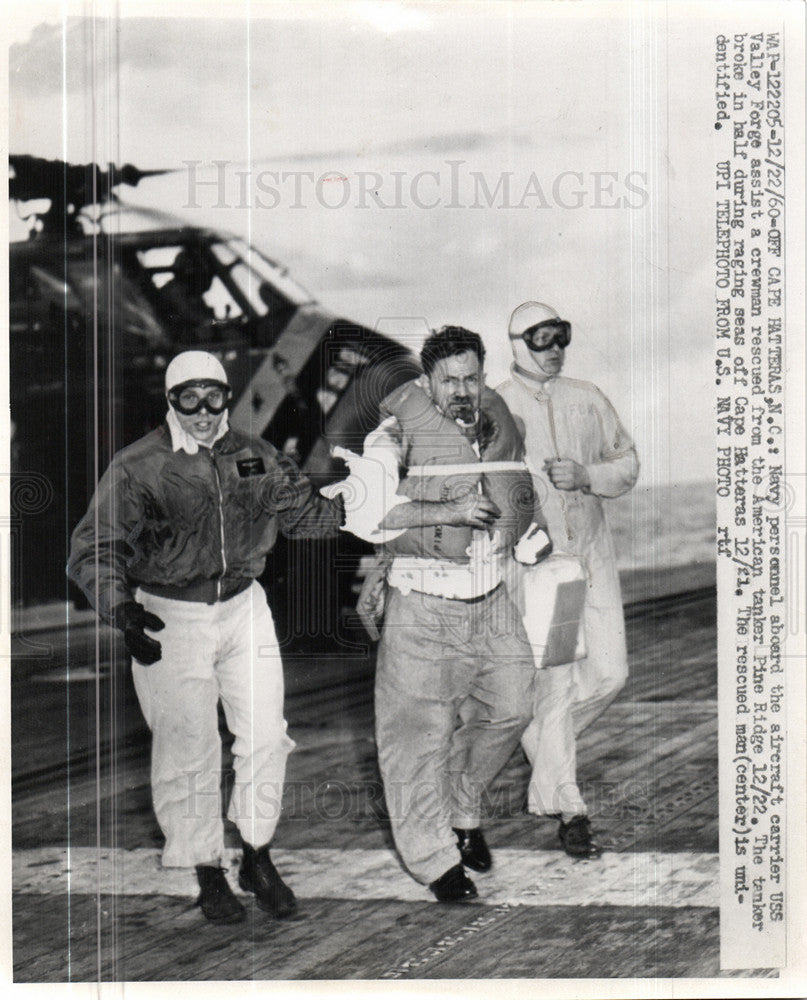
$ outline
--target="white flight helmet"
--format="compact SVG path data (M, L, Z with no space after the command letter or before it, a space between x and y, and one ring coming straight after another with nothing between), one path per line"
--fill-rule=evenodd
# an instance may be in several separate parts
M165 375L165 387L167 392L180 385L190 382L201 382L210 381L228 385L227 376L223 367L216 357L207 352L196 350L189 350L181 353L174 358L167 367Z
M534 301L528 301L518 306L511 315L508 332L515 361L519 368L549 377L560 372L563 362L563 350L571 340L571 326L569 322L560 318L556 310L546 304ZM561 350L554 350L556 345Z

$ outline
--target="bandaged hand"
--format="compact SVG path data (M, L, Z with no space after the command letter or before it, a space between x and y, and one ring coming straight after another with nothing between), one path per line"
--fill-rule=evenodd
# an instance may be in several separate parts
M528 565L534 565L542 561L551 554L553 546L545 530L533 522L514 547L515 558L518 562Z
M391 509L403 502L408 502L407 498L397 496L398 480L398 470L394 458L382 449L377 449L362 456L336 445L332 450L333 455L344 460L348 466L349 474L345 479L321 488L320 493L329 500L342 496L345 512L345 522L344 529L370 542L385 542L402 534L404 529L384 531L379 526Z

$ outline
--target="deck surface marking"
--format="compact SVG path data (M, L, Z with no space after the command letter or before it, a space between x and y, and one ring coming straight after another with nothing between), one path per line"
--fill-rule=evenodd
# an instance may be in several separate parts
M602 905L680 907L717 905L718 855L705 853L607 852L596 862L575 861L562 852L506 848L495 851L493 871L484 875L474 874L484 905L573 906ZM160 868L158 850L36 848L12 853L14 891L45 896L65 893L69 884L71 893L121 896L158 894L190 899L198 892L193 870ZM429 892L406 873L391 850L313 849L273 850L273 859L300 899L308 897L362 900L433 901ZM237 853L233 850L228 861L234 889Z

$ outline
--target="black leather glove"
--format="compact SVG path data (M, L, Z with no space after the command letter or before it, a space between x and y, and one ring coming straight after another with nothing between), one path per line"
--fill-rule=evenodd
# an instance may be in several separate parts
M156 632L164 628L165 624L159 617L148 611L138 602L128 601L116 607L113 612L113 625L123 631L126 650L142 665L149 666L161 659L161 644L156 640L146 635L144 629Z

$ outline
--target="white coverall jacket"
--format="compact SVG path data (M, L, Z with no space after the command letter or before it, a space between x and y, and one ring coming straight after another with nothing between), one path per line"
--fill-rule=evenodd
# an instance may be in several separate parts
M522 737L522 745L533 767L527 808L535 814L584 814L588 811L576 783L575 737L609 705L627 679L627 656L621 594L612 539L605 520L602 499L616 497L633 488L640 467L634 446L607 397L592 383L556 376L542 382L522 376L513 366L511 378L496 389L507 404L525 438L527 462L555 550L572 553L581 560L588 582L583 616L587 657L570 665L537 670L534 719ZM555 488L542 468L546 459L572 459L586 467L591 485L584 490L564 491Z

